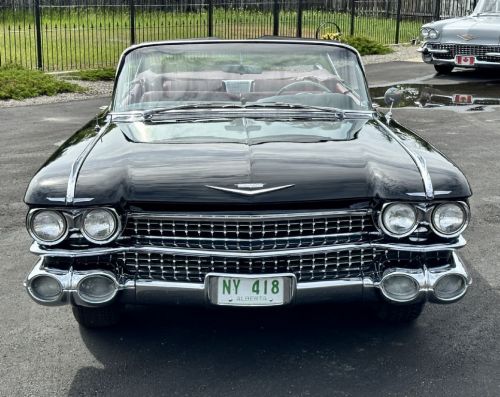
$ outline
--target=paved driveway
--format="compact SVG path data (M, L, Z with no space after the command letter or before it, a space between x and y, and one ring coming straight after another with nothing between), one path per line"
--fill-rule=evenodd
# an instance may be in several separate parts
M20 285L36 259L28 253L30 240L24 228L25 206L20 202L30 177L62 140L92 116L106 98L73 103L22 108L0 109L0 250L3 259L0 271L0 396L104 395L227 396L496 396L500 395L499 298L500 172L500 109L487 112L462 112L434 109L403 109L395 111L396 118L428 139L463 168L470 179L475 195L472 201L474 219L466 234L469 244L463 253L472 270L474 286L462 302L449 306L430 305L414 326L395 328L373 321L357 306L335 307L327 306L253 312L224 310L146 308L130 310L120 328L98 332L81 329L73 320L68 307L46 308L31 302ZM391 64L367 68L372 83L382 85L399 79L394 70L407 79L431 74L429 67Z

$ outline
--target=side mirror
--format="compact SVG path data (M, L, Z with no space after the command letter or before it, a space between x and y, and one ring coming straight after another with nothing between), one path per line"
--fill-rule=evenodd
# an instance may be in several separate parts
M403 91L400 90L395 87L391 87L385 92L384 97L384 101L386 105L391 107L396 106L402 101L403 97Z

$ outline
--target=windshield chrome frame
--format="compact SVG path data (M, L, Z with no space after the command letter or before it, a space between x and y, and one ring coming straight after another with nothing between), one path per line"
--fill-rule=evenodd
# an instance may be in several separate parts
M371 113L375 111L371 98L367 81L365 68L361 60L361 55L355 48L343 43L324 40L304 39L262 38L260 39L237 39L233 40L217 39L190 39L150 42L146 42L134 45L129 47L123 51L120 57L116 71L110 107L111 112L114 114L115 100L118 78L124 66L126 57L135 50L143 48L168 45L171 46L193 44L216 44L241 43L264 44L270 43L275 44L296 44L319 45L346 49L355 55L364 80L364 85L367 96L367 109L360 112ZM128 112L118 112L123 114ZM136 111L131 112L136 113Z

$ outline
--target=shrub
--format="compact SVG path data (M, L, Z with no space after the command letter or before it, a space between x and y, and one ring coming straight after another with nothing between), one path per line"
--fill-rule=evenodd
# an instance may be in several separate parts
M53 76L49 75L37 70L32 70L16 65L5 65L0 68L0 100L14 99L18 100L45 95L50 96L66 92L82 92L83 90L80 86L59 80Z
M113 81L115 78L115 69L111 68L101 68L103 69L87 70L82 70L77 72L71 75L81 80L92 81Z
M322 39L339 41L339 42L347 44L357 49L361 55L376 55L392 53L393 51L391 48L367 37L361 36L345 36L340 33L327 33L322 36Z

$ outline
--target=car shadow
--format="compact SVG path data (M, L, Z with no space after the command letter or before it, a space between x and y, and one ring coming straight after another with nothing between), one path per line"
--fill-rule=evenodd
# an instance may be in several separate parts
M397 362L404 360L406 366L416 362L418 355L410 352L416 348L415 341L426 342L425 333L430 324L429 317L433 310L425 311L419 322L410 325L394 326L377 321L365 306L350 304L341 306L323 305L273 309L212 309L177 307L129 307L120 325L115 328L97 331L80 328L82 340L104 368L86 367L79 369L73 381L69 395L85 395L87 391L100 390L98 394L113 395L223 396L228 395L319 395L338 380L342 382L341 395L356 393L361 382L386 378L389 385L391 373L379 374L379 366L392 354L396 359L389 366L397 370Z

